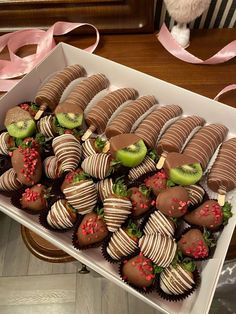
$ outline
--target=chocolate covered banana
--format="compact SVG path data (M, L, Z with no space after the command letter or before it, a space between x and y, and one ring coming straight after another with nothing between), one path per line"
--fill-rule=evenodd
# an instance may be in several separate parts
M211 158L215 152L218 146L222 143L226 136L228 132L228 128L226 126L219 124L211 124L201 128L192 138L188 143L183 151L184 154L189 156L198 161L201 165L203 170L205 170Z
M66 107L66 105L68 105L81 108L79 109L83 111L84 111L86 107L89 103L94 97L97 94L101 91L109 86L109 81L105 75L100 73L89 76L77 85L73 89L65 100L65 101L60 104L60 106Z
M121 88L110 93L104 97L95 105L93 107L89 112L85 118L85 120L89 128L86 132L82 138L82 140L86 140L95 130L99 134L104 132L108 122L112 115L118 107L127 101L136 99L138 93L135 89L131 88Z
M137 99L123 109L121 111L112 121L106 128L105 131L105 135L109 138L119 134L128 133L130 132L133 125L137 120L139 118L148 110L155 104L157 103L157 101L154 96L144 96Z
M53 111L58 104L65 88L74 80L78 78L86 75L85 69L80 65L77 64L75 65L65 67L62 71L60 71L56 74L45 84L41 87L37 93L35 98L35 102L40 106L40 110L36 113L35 119L38 120L45 109L48 107Z
M134 133L144 140L145 144L150 148L155 148L157 140L164 128L168 121L172 119L181 115L182 113L182 109L177 105L166 105L168 106L163 106L158 108L158 109L153 111L141 122L137 128Z
M173 152L181 152L181 150L184 144L188 137L195 128L200 127L204 125L205 121L204 119L198 116L189 116L180 119L171 125L163 135L158 143L157 147L157 151L158 155L160 155L164 153Z
M236 138L232 138L223 143L219 150L218 154L214 163L211 169L207 179L207 184L210 189L215 192L223 196L228 192L232 190L236 187ZM224 203L224 197L222 202Z

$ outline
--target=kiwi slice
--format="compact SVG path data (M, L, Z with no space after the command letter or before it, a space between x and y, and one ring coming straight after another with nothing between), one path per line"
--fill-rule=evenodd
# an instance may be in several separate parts
M63 112L56 114L56 119L57 117L58 122L60 125L61 126L68 129L73 129L81 126L83 120L83 116L82 114L68 113L61 113Z
M16 138L24 139L24 138L32 136L35 133L36 129L36 125L34 120L32 119L29 120L19 121L8 125L7 128L8 133L12 136Z
M146 153L147 153L147 149L143 141L144 140L139 140L139 141L125 148L121 149L116 152L116 158L123 166L128 167L135 167L141 163L145 157Z
M201 178L203 174L203 172L200 163L195 163L191 164L187 164L174 168L170 169L169 174L169 179L175 183L183 186L190 185L197 183Z

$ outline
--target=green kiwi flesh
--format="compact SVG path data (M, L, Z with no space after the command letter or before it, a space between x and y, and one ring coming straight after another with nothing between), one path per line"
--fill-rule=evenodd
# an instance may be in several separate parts
M192 164L182 165L182 166L175 168L170 169L169 174L169 179L175 183L183 186L190 185L197 183L201 178L203 174L203 172L200 163L194 163Z
M143 160L144 159L147 152L147 149L143 141L144 140L139 140L139 141L123 149L117 151L116 154L116 158L123 166L128 167L135 167L139 165Z
M69 129L73 129L81 126L83 120L83 116L82 114L66 113L60 113L56 114L56 116L57 119L59 124L63 127Z
M20 121L8 125L7 128L8 133L12 136L16 138L24 139L24 138L32 136L35 133L36 129L36 125L34 120L33 119L29 119L31 120Z

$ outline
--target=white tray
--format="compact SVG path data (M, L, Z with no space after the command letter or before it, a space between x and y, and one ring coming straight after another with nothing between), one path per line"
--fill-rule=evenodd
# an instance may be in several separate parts
M159 102L163 104L178 104L183 108L184 114L197 114L205 118L208 123L213 122L217 122L225 124L230 130L229 138L236 134L236 110L230 107L202 96L180 88L168 83L100 57L88 53L63 43L61 43L53 50L51 54L27 75L9 92L0 100L0 125L3 126L3 122L5 115L7 109L24 101L34 100L34 97L39 87L49 75L64 68L65 66L77 63L83 65L89 74L101 72L105 74L113 85L117 87L133 87L137 89L140 95L150 94L155 95ZM71 241L71 233L60 234L46 230L38 222L38 216L34 216L27 214L11 205L8 198L0 196L0 210L46 239L66 252L78 260L112 281L158 310L164 313L202 313L200 314L208 313L220 273L234 229L236 222L236 214L231 218L228 225L224 229L217 243L217 247L214 254L213 259L200 263L201 270L201 284L198 290L191 296L182 302L172 303L163 300L155 293L147 295L140 294L135 290L127 285L119 278L117 266L112 265L105 261L102 256L99 249L91 249L81 252L73 248ZM234 195L231 200L233 207L233 212L236 213L236 203Z

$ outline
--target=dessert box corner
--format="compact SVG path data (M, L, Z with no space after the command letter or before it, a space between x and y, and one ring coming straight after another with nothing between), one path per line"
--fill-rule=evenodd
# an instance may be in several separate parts
M77 63L83 65L89 74L101 72L105 74L113 85L117 87L133 87L137 89L140 95L151 94L155 95L160 104L178 104L183 108L184 114L197 114L205 118L207 122L219 122L226 125L230 131L230 136L236 135L236 110L230 107L196 94L155 78L100 57L92 55L77 48L61 43L42 62L27 75L8 93L0 100L0 123L2 128L5 113L7 109L21 102L28 100L33 100L36 93L39 87L51 74L64 68L65 66ZM1 196L0 203L0 210L14 219L40 235L94 270L136 296L158 310L167 313L208 313L220 273L234 229L236 222L236 215L231 218L218 239L217 246L212 259L200 263L201 277L201 285L194 294L183 301L174 303L163 300L158 297L157 293L152 293L148 295L143 295L124 283L120 278L118 273L117 266L112 265L105 261L100 253L100 249L91 249L81 252L75 249L71 242L71 232L60 234L51 232L42 227L38 221L38 217L32 216L11 205L8 198ZM233 195L231 201L233 208L233 213L236 214L236 199Z

